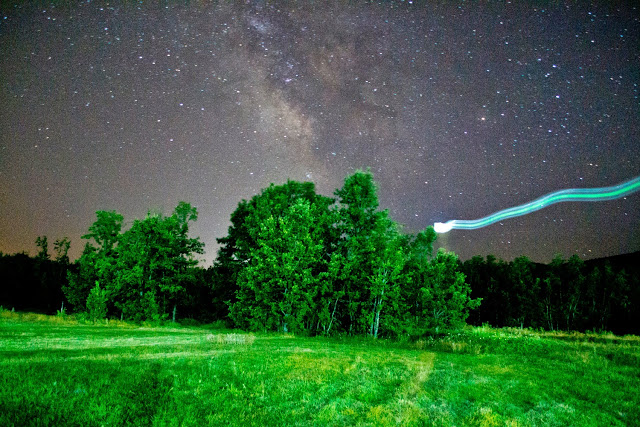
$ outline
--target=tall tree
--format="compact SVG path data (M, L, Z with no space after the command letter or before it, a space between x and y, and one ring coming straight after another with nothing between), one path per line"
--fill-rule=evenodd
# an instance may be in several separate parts
M480 300L470 298L471 289L465 281L465 275L460 270L458 259L454 253L440 249L435 258L431 260L426 279L426 285L421 289L422 293L423 318L428 328L434 328L437 332L440 328L457 327L462 325L468 316L469 310L475 308L480 304Z
M533 271L533 264L531 260L525 256L521 256L514 259L509 265L508 281L506 282L510 287L508 292L509 304L505 309L509 311L510 322L512 322L512 326L538 326L537 321L540 317L540 305L538 299L540 284L540 279L534 278Z
M56 253L56 261L63 264L68 265L69 263L69 259L68 252L70 248L70 244L69 238L65 237L61 239L56 239L54 243L54 249Z
M90 292L96 283L100 281L101 277L97 268L98 263L98 253L95 247L87 241L79 259L75 262L74 266L67 271L67 283L61 288L73 312L82 312L86 311L86 302Z
M380 240L372 237L379 227L379 223L387 219L387 212L378 212L378 201L376 184L370 171L358 170L351 175L346 177L343 187L335 191L339 203L336 209L337 213L337 228L340 239L337 243L334 258L339 260L337 279L340 285L339 291L342 296L341 306L340 310L350 333L361 332L366 332L371 323L368 317L369 309L363 305L367 297L365 286L374 274L373 255L377 251L376 244L380 245Z
M243 314L248 311L250 315L249 323L255 329L279 329L285 332L308 330L315 315L314 299L318 291L318 285L322 279L318 263L322 262L323 243L321 239L321 230L316 227L311 206L307 200L298 199L292 206L286 209L282 216L276 217L272 215L267 218L259 229L250 229L257 244L250 252L251 260L242 273L239 282L239 298L231 312L235 315Z
M365 314L369 327L369 335L378 338L381 317L384 313L383 324L389 329L389 323L398 324L398 318L388 319L386 318L398 316L400 297L400 279L406 259L402 245L403 241L395 223L385 216L381 216L372 235L374 250L370 259L372 270L367 282L364 286L367 297L365 304L370 306L369 312Z
M97 220L89 227L89 232L81 237L87 240L81 256L76 262L75 267L67 272L68 284L63 287L63 292L74 311L85 311L87 298L91 289L98 283L102 284L104 290L113 282L114 278L117 253L116 249L121 236L121 232L124 216L114 211L96 211ZM64 249L65 243L60 246Z
M277 222L282 218L288 215L288 210L300 200L308 201L314 224L314 230L321 234L331 232L331 227L328 208L334 201L330 198L316 194L314 184L310 182L303 182L289 181L282 185L272 185L263 190L249 201L244 200L240 202L236 210L231 214L231 223L227 237L217 240L221 245L214 268L216 281L213 285L216 295L221 295L232 309L231 317L238 326L249 327L248 322L252 317L249 307L236 303L240 300L246 300L245 292L252 292L239 286L241 282L246 284L243 271L251 264L260 240L260 230L269 219L273 218ZM328 256L324 251L321 255L326 260ZM327 244L326 239L321 238Z
M96 211L97 220L89 227L89 232L81 237L84 239L93 239L97 245L97 248L100 253L110 254L118 243L123 222L123 216L115 211Z
M58 282L59 292L63 294L62 289L68 285L68 274L70 270L70 260L68 254L71 244L68 238L64 236L64 238L55 240L54 245L54 250L56 254L56 281ZM61 306L64 307L64 302Z
M407 333L414 335L419 334L424 330L423 319L423 301L421 289L426 286L427 273L433 250L433 245L436 239L436 234L433 227L429 227L424 230L414 235L404 235L402 245L405 249L405 253L406 259L402 276L402 287L400 290L400 298L402 310L401 317L401 323L398 327L397 334Z
M565 286L566 298L563 308L567 330L572 330L581 327L580 309L583 302L585 279L583 272L584 268L584 262L576 254L569 258L565 265L565 273L562 282Z
M144 220L136 220L128 231L123 234L117 249L117 272L114 281L107 287L110 297L118 309L127 317L135 319L155 319L168 316L171 310L174 322L178 303L183 298L186 287L195 280L193 268L198 262L193 255L203 253L203 245L198 238L188 237L189 222L197 220L197 210L188 203L180 202L170 217L149 214Z

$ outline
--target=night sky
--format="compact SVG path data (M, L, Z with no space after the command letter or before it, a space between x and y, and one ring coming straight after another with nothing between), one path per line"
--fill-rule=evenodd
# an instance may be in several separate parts
M329 196L353 170L370 166L379 185L380 205L410 233L450 219L476 219L561 189L610 186L640 175L640 10L631 2L554 2L548 7L534 7L527 2L476 4L457 2L298 2L110 2L90 1L79 4L31 2L16 7L2 1L0 17L0 251L36 253L35 236L47 235L50 241L67 236L72 240L71 256L78 257L84 244L80 237L95 219L95 210L117 210L128 224L150 211L169 214L181 199L198 207L199 218L190 231L206 243L205 265L209 265L217 252L216 238L226 235L230 215L240 200L288 179L314 181L318 192ZM593 258L640 250L640 192L622 199L592 203L564 203L477 230L455 230L439 236L438 244L466 258L490 253L506 260L522 255L547 263L556 253Z

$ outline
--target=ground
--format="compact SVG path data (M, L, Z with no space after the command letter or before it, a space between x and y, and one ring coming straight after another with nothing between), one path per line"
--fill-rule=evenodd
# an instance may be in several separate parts
M0 425L442 425L640 425L640 337L618 337L608 334L548 333L516 329L469 328L438 337L415 340L303 337L279 334L259 334L213 329L212 325L193 327L134 325L113 321L108 324L82 324L68 318L0 312Z

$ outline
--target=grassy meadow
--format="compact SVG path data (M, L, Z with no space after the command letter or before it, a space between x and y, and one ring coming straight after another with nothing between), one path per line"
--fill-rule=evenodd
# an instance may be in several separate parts
M77 323L72 318L0 312L0 426L22 425L164 425L377 425L515 425L640 425L640 337L598 334L548 333L516 329L473 328L415 342L356 338L310 338L279 334L252 334L206 327L150 326L113 322L98 325Z

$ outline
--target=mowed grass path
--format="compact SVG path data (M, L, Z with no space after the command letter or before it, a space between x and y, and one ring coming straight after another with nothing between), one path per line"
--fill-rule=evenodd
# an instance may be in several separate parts
M83 325L50 317L2 312L0 316L0 425L288 425L640 425L640 338L574 334L540 334L524 330L469 329L434 340L422 340L414 343L358 338L308 338L271 334L247 334L235 331L216 331L205 328L137 327L112 321L110 325Z

